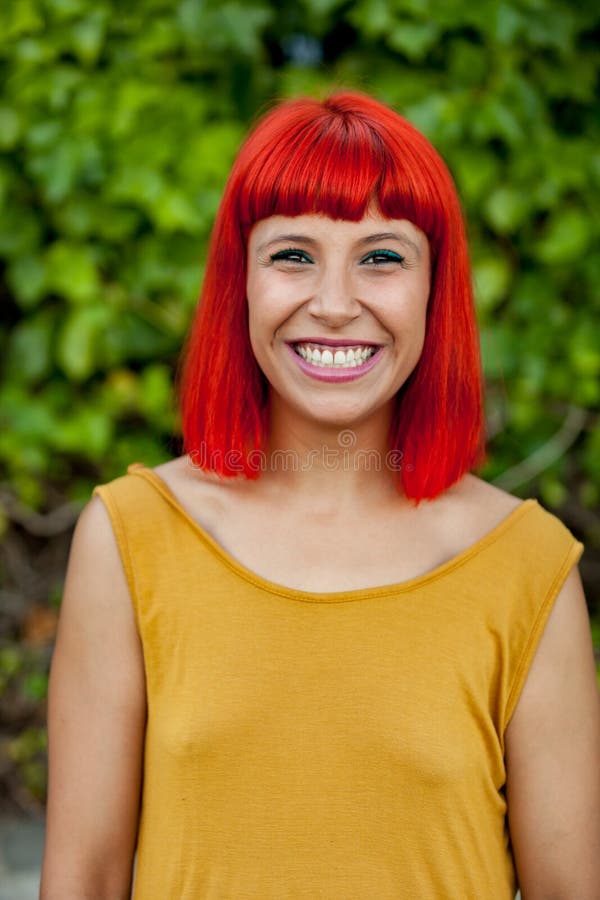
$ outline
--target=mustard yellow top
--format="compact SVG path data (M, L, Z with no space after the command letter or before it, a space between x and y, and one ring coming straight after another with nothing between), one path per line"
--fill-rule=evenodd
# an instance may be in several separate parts
M481 540L435 570L400 584L318 594L285 587L258 576L231 557L181 506L161 477L141 463L132 463L124 475L94 489L108 508L130 590L145 659L148 710L142 798L133 900L286 900L292 898L347 900L512 900L517 887L506 822L504 735L559 588L584 548L560 521L530 498Z

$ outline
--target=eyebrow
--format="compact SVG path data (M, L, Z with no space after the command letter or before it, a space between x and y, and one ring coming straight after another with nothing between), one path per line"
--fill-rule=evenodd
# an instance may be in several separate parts
M260 252L265 250L272 245L279 242L302 243L313 246L317 245L317 241L305 235L299 234L280 234L282 235L277 235L268 241L260 245L257 249Z
M420 250L416 243L410 239L407 235L402 232L384 232L366 236L357 242L360 245L376 244L384 240L395 240L407 246L419 257L421 256ZM302 243L312 246L318 246L318 241L306 235L300 234L280 234L262 244L257 248L257 252L262 252L272 245L283 241L294 243Z
M383 240L395 240L406 245L411 248L418 257L421 255L420 250L416 243L409 238L404 232L384 232L381 233L370 235L359 242L366 244L373 243L377 243Z

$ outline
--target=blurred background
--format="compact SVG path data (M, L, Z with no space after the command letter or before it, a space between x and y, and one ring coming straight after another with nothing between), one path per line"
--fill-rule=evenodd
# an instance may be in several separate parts
M230 166L246 129L273 99L303 93L320 96L336 86L362 89L390 104L426 134L445 158L458 184L468 223L486 380L489 460L481 475L521 497L537 497L587 545L581 567L592 617L595 643L600 645L600 259L597 252L600 173L598 94L600 14L596 3L565 0L320 0L221 2L214 0L2 0L0 18L0 810L41 816L47 791L45 710L47 678L73 525L93 486L123 474L133 460L153 466L182 452L173 386L175 366L198 295L209 233Z

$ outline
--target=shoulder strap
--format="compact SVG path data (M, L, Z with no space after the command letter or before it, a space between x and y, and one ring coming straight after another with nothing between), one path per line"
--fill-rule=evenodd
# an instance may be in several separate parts
M193 554L197 562L197 542L185 543L192 535L182 518L146 478L136 476L135 469L144 467L144 463L136 462L128 466L127 473L108 482L94 487L92 495L100 497L106 506L112 525L129 588L138 626L142 631L143 621L149 612L148 602L154 587L168 579L175 580L185 567L185 554Z
M516 706L544 629L560 591L571 569L579 560L584 549L583 545L556 516L547 511L536 501L510 532L510 539L502 543L503 559L497 558L497 576L502 590L502 606L508 615L502 616L504 627L500 628L511 660L504 689L502 733L508 724Z

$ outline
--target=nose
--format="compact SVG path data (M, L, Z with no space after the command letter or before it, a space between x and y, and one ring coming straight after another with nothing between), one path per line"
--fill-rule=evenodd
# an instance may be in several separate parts
M361 305L354 293L352 279L344 267L331 265L325 268L308 303L308 311L313 318L332 327L340 327L361 315Z

